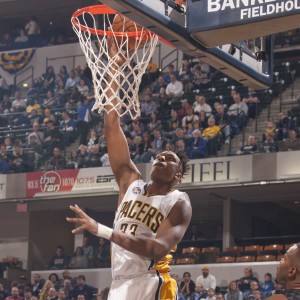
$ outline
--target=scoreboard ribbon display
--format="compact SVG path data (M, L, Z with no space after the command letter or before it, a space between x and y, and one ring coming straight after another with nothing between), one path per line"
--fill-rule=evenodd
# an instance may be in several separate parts
M191 36L206 46L210 47L262 36L298 28L300 20L300 0L209 0L188 0L187 11L187 28Z

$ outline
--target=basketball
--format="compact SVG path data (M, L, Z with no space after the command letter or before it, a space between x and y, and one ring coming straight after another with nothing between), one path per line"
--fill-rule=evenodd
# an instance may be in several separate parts
M113 20L112 27L112 31L117 32L133 32L142 31L143 29L144 28L133 21L121 15L117 14L114 18ZM132 50L136 49L135 48L138 43L138 48L142 48L147 42L147 39L139 41L137 41L135 37L128 37L128 47ZM127 37L116 37L117 40L119 44L125 41Z

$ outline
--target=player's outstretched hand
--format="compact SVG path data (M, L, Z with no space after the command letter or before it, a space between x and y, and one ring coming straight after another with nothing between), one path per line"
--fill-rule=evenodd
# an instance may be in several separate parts
M67 217L66 220L71 223L78 223L82 224L78 227L72 230L72 233L75 234L84 230L86 230L92 233L92 234L96 234L98 229L98 224L95 220L90 217L82 210L76 205L74 206L70 205L70 209L80 216L78 217L80 218L71 218Z

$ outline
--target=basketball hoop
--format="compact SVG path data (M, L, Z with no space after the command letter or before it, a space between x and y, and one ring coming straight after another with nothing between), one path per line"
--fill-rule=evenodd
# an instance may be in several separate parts
M104 5L96 5L77 10L72 16L71 20L73 28L77 35L82 49L85 55L87 63L92 73L96 101L92 110L98 109L99 114L103 109L108 113L114 110L121 116L128 112L133 120L140 116L140 108L138 96L139 88L143 75L153 54L157 44L158 36L150 31L131 21L131 30L126 31L125 17L120 17L123 23L120 27L121 29L115 30L115 25L112 20L112 15L118 15L115 11ZM107 41L108 37L111 37L116 45L118 54L110 57ZM103 29L98 29L97 22L94 15L103 15ZM115 92L111 88L111 82L119 80L119 90ZM124 62L120 65L116 62L120 54L124 58ZM113 106L112 99L118 99L118 104ZM112 96L108 97L106 94L110 88ZM109 76L112 80L108 81Z

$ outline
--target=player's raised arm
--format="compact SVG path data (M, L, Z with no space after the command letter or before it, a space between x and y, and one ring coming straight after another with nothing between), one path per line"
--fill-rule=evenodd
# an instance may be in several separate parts
M131 182L137 179L141 176L140 173L130 158L130 154L126 138L120 126L120 118L118 114L115 110L111 110L109 113L105 113L105 120L104 124L105 134L107 141L108 153L111 167L115 177L120 189L119 199L122 199L123 196ZM107 96L112 97L117 96L111 101L114 106L117 106L119 101L118 97L119 83L119 77L109 76L110 87L107 91ZM117 52L115 43L114 43L113 39L109 39L110 55L115 56ZM111 75L115 75L118 66L116 65L116 69L111 69ZM121 64L124 57L119 58Z
M71 210L78 214L80 218L67 218L67 222L80 223L81 225L72 231L73 234L86 230L94 234L108 239L127 250L138 255L158 261L168 254L182 239L191 219L192 211L190 200L186 194L186 198L178 201L174 206L167 217L162 223L155 237L152 238L143 236L134 236L115 231L103 225L98 223L87 215L77 206L70 206Z

